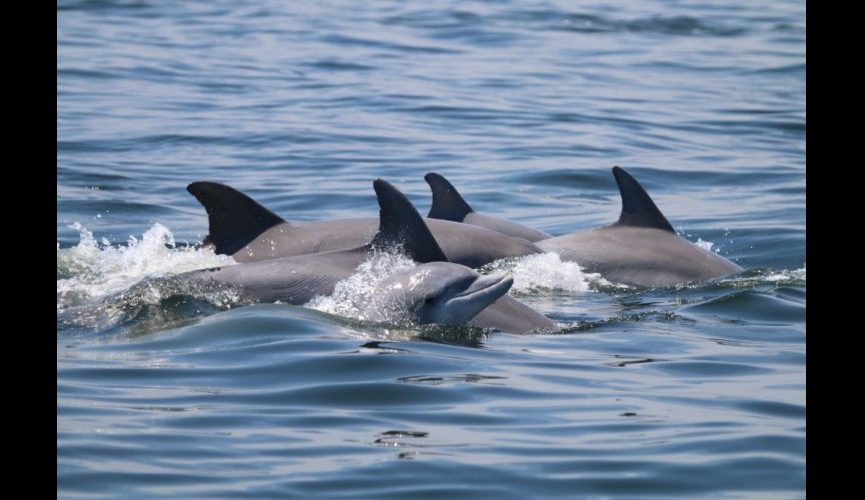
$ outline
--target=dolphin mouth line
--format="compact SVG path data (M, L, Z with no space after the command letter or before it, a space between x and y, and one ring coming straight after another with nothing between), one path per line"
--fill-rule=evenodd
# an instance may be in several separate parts
M465 290L451 298L448 302L455 301L471 300L477 298L481 298L487 295L493 295L495 298L489 301L491 302L504 294L510 289L513 284L513 279L509 274L502 272L498 272L488 275L482 276L476 280L468 287Z

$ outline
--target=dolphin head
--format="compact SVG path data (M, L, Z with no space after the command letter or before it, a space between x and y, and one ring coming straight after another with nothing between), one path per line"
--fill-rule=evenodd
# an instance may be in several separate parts
M496 300L508 292L513 283L513 278L504 272L497 272L486 275L482 275L468 267L447 262L430 262L396 272L379 283L378 290L380 294L376 301L380 313L388 309L396 309L408 315L408 319L419 324L463 325Z

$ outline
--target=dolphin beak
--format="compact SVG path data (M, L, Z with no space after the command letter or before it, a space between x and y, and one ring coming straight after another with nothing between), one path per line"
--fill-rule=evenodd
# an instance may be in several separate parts
M513 278L507 273L499 271L486 275L481 276L472 282L466 289L447 300L448 306L456 306L462 309L470 315L465 321L468 321L493 302L508 292L513 284Z

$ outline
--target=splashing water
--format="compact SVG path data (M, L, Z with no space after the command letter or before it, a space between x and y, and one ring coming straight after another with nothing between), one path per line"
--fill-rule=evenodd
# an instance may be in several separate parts
M80 242L74 247L66 249L57 248L57 308L59 312L68 307L95 300L129 288L146 277L159 276L170 273L178 273L204 268L235 264L230 256L215 255L212 250L189 247L177 247L173 235L167 227L157 223L144 233L140 240L131 235L126 245L112 245L103 238L102 242L97 242L92 233L77 221L71 227L79 232Z
M778 273L775 273L762 277L763 280L771 282L800 282L804 283L806 280L806 269L804 265L802 268L794 270L784 270Z
M513 259L505 259L494 262L485 268L491 270L510 270L514 278L514 284L511 289L512 292L527 294L541 290L557 290L580 293L590 291L592 286L613 286L598 273L585 273L577 262L563 261L557 253L552 252L526 256Z
M409 258L401 254L381 253L377 252L372 255L358 267L354 274L336 284L334 291L330 296L317 296L304 306L331 314L362 320L371 320L366 316L365 311L370 310L370 304L375 304L380 314L386 308L387 323L402 323L408 321L407 312L398 310L391 304L377 304L379 298L376 294L376 288L379 283L397 271L414 267L416 263Z
M744 288L765 285L771 285L775 287L798 286L804 286L806 283L806 268L803 264L803 267L795 270L787 270L755 269L747 270L741 274L720 279L717 283L738 288Z
M694 242L695 245L707 251L713 251L712 248L714 244L714 243L709 241L705 241L700 238L698 238L696 242Z

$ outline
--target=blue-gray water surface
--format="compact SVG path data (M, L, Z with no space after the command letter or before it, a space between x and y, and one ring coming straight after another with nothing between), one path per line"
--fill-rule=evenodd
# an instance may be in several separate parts
M624 2L505 1L433 2L171 2L59 0L57 14L57 497L389 497L426 498L627 497L805 497L805 2L628 1ZM431 201L423 175L433 170L448 177L479 212L507 218L557 235L608 224L617 219L621 204L610 167L624 166L642 182L680 235L743 266L745 273L708 282L646 290L605 285L550 259L521 269L533 281L513 294L566 327L559 335L517 335L476 329L368 324L302 306L232 303L231 297L166 297L147 280L222 263L224 258L190 247L208 233L205 211L184 188L193 180L221 181L243 190L292 222L377 215L372 179L394 182L425 213Z

